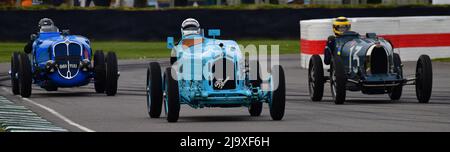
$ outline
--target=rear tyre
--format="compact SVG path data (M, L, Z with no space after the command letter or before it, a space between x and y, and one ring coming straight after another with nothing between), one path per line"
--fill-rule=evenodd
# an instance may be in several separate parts
M165 79L165 86L166 84L165 91L166 91L165 106L167 114L167 121L170 122L176 122L178 121L180 108L179 95L178 81L173 78L177 76L176 72L173 68L169 67L168 69L167 67L165 74L164 73Z
M14 95L16 95L20 94L19 83L19 81L17 77L17 74L19 70L19 53L15 52L14 52L11 57L11 77L12 91Z
M330 72L331 87L331 91L333 99L336 105L337 104L344 104L346 96L346 81L347 81L345 73L344 66L340 57L338 56L334 56L332 60L332 64Z
M31 64L29 59L27 55L22 53L20 53L19 58L20 58L19 63L19 71L18 73L19 77L19 81L20 95L23 97L27 98L31 96L32 86L32 77Z
M250 103L249 110L248 108L250 115L251 116L260 116L262 111L263 103L258 101L253 101L255 102Z
M272 120L282 120L283 117L285 112L285 75L282 66L279 65L272 67L272 87L276 87L277 88L273 88L272 93L271 102L269 103L270 113Z
M390 99L393 100L399 100L402 94L403 85L399 85L399 86L392 87L392 89L390 93L389 94ZM395 72L399 74L402 79L403 77L402 69L401 65L402 63L400 57L397 53L394 53L393 57L394 61Z
M310 97L312 101L321 101L323 97L324 88L324 84L325 80L324 79L324 75L323 64L320 56L318 55L313 55L310 60L309 64L308 75L308 79L309 91Z
M104 55L103 51L96 51L94 54L94 70L95 74L94 81L95 91L98 93L104 93L105 91L106 72L105 56Z
M432 76L432 63L430 57L427 55L420 55L418 62L417 60L416 73L416 87L415 85L417 98L419 101L419 103L428 103L431 96L433 79Z
M113 52L108 52L107 56L106 57L106 80L105 91L108 97L109 96L114 96L117 92L117 88L118 82L117 84L118 78L118 71L117 58L115 53Z
M162 85L161 68L159 63L157 62L151 62L147 70L147 83L146 87L147 93L147 107L148 113L151 118L159 118L161 114L163 95L162 90Z

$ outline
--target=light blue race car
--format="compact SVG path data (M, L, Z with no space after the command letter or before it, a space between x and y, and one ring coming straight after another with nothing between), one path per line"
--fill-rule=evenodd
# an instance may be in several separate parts
M109 96L115 95L117 91L117 81L119 76L116 56L114 52L110 52L105 56L102 51L96 51L94 55L94 64L91 59L92 53L89 40L84 37L76 35L69 35L68 29L60 32L58 28L54 25L52 20L45 18L40 21L39 26L40 30L37 34L33 34L31 40L24 48L24 53L14 52L11 58L11 66L10 75L12 83L12 90L13 94L19 94L23 97L30 97L33 83L49 91L55 91L61 87L75 87L87 85L93 80L95 81L95 89L97 93L105 93Z
M215 30L211 29L208 33L211 38L204 37L203 30L198 34L191 34L187 35L183 34L181 40L175 45L173 37L169 37L167 41L168 48L172 50L172 55L170 61L170 66L165 69L162 75L160 63L154 62L150 62L147 72L147 105L148 113L151 118L158 118L161 114L163 104L168 122L175 122L179 119L180 104L187 104L193 108L216 107L248 107L251 116L260 116L263 102L268 103L270 110L270 114L273 120L280 120L283 118L285 109L285 79L283 67L278 65L272 67L271 72L266 78L262 78L260 70L259 62L247 60L241 51L237 43L231 40L223 40L215 39L215 37L220 35L220 30ZM258 65L254 68L248 65Z

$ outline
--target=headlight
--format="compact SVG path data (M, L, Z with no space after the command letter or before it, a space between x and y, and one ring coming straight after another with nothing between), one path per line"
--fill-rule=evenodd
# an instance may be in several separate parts
M56 65L55 67L55 62L52 60L48 60L46 63L46 64L45 68L48 73L53 73L55 71Z
M90 61L87 59L83 59L80 63L80 69L85 72L87 72L89 70L90 66Z

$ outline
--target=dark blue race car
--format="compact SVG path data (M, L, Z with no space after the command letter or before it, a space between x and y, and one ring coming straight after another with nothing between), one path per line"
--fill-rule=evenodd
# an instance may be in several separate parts
M31 35L31 40L24 48L24 53L20 52L14 52L11 58L11 68L10 73L12 84L12 90L14 94L19 94L23 97L30 97L33 83L49 91L55 91L60 87L75 87L87 85L94 79L96 93L105 93L109 96L115 95L117 91L117 82L119 74L117 64L116 54L113 52L108 52L105 57L103 51L95 51L93 62L92 64L92 51L90 46L90 42L86 37L75 35L70 35L68 30L64 30L60 32L51 19L45 18L40 20L39 25L39 33Z
M394 52L394 47L389 41L378 36L374 33L367 33L364 37L355 32L349 31L338 37L330 36L328 40L328 44L325 50L325 54L323 63L319 55L313 55L309 62L308 80L310 96L312 101L318 101L322 100L324 89L324 83L330 82L332 98L336 104L344 104L346 96L346 91L360 91L365 94L388 94L391 100L399 100L402 94L403 86L408 85L415 85L417 98L420 103L428 103L431 96L432 88L432 64L429 55L421 55L417 62L415 77L409 78L405 78L403 74L403 66L399 54ZM330 65L329 76L324 76L323 64Z

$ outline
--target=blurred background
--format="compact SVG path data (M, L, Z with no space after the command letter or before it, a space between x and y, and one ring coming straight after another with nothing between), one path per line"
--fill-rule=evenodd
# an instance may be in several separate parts
M200 6L204 6L219 5L223 6L228 5L256 4L279 4L283 5L287 4L314 5L339 5L343 4L358 5L374 4L389 5L415 5L419 4L423 5L432 4L450 4L450 0L0 0L0 5L5 6L28 7L39 5L61 6L78 7L93 7L97 6L106 7L134 7L139 8L152 7L156 8L173 7L194 6L192 7Z
M204 29L221 29L220 39L231 39L236 40L241 44L261 44L268 45L275 44L280 45L280 54L296 54L300 52L301 27L299 21L304 20L334 18L338 16L355 17L385 17L418 16L450 16L450 0L0 0L0 62L9 62L12 52L22 50L25 43L30 39L30 35L38 31L37 26L40 19L46 17L52 19L60 30L69 29L71 34L81 35L90 39L94 48L104 50L114 50L121 59L129 59L161 57L167 57L170 53L165 46L166 36L172 36L178 39L180 35L180 24L184 19L192 17L196 18ZM332 30L331 26L324 26L324 31ZM399 29L389 29L394 33Z

